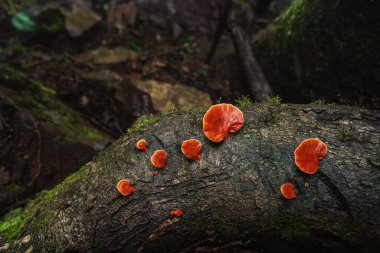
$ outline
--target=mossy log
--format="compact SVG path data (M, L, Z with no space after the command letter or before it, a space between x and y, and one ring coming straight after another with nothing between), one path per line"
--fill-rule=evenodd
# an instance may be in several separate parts
M290 8L265 29L254 36L252 44L254 53L275 93L280 95L287 101L302 103L321 98L331 102L335 102L380 107L380 48L380 38L379 34L380 28L380 5L379 1L364 0L359 2L354 0L333 0L329 1L311 0L295 0Z
M236 245L263 252L377 252L380 247L380 207L379 202L380 172L380 111L337 106L327 107L303 105L285 105L255 104L243 110L245 118L244 126L227 141L219 144L210 143L203 134L202 127L203 112L180 112L158 118L146 117L95 159L54 189L41 195L23 211L8 215L8 219L0 223L1 244L10 243L10 252L22 252L32 247L37 252L190 252L199 249L211 251L217 245ZM330 150L321 163L319 171L313 175L304 174L295 166L293 152L301 141L312 137L321 138ZM198 161L190 161L183 156L180 148L182 141L189 138L196 138L202 141L202 158ZM168 167L156 174L149 157L158 149L165 149L168 153ZM286 200L281 196L280 187L285 182L295 183L299 194L295 200ZM121 196L115 186L121 178L130 180L136 192L130 196ZM136 151L135 144L140 138L145 138L149 144L148 152ZM169 213L178 207L184 211L183 217L173 217Z
M42 189L51 188L64 179L73 172L79 169L82 165L90 160L110 141L109 137L99 131L86 121L77 113L58 99L55 95L55 91L32 79L22 73L3 64L0 64L0 193L0 217L12 205L16 202L22 202L27 197Z

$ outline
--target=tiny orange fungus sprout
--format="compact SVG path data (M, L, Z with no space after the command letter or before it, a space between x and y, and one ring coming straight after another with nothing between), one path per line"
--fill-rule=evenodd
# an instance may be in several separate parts
M180 209L176 208L178 209L176 209L172 211L171 210L171 215L175 216L180 217L182 216L184 212Z
M119 181L117 185L118 192L125 196L131 195L131 194L135 192L135 190L131 185L130 181L125 179L123 179Z
M287 199L292 199L296 198L297 194L297 190L296 190L294 185L290 183L286 183L282 185L280 190L281 190L282 195Z
M146 140L144 139L140 139L136 144L136 148L139 150L146 151L148 148L148 144Z

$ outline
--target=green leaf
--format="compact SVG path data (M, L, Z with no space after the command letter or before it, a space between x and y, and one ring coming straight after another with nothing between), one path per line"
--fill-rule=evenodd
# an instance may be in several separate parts
M30 32L35 31L37 27L35 22L27 15L23 12L18 12L12 17L11 22L12 26L19 31L24 32Z

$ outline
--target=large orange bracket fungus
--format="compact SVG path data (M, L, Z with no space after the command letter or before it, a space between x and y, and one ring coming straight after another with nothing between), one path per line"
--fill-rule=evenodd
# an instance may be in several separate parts
M201 157L201 153L200 155L202 144L201 146L201 142L195 139L184 140L181 146L181 150L184 155L188 158L192 160L199 160Z
M229 133L234 133L239 130L242 126L244 121L243 113L236 107L230 104L223 103L221 104L211 106L204 116L203 119L203 130L208 139L214 142L220 142L224 140L229 140Z
M317 139L307 139L302 142L296 149L294 153L295 157L295 162L299 169L305 173L309 174L313 174L317 172L319 167L319 163L321 159L325 156L327 152L327 148L326 144L321 141Z

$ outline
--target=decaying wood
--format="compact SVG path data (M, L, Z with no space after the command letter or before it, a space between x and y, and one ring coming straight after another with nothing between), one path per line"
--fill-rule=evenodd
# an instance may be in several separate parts
M229 29L230 33L233 40L235 49L238 55L240 60L248 83L248 87L251 94L257 102L262 102L269 98L273 96L272 90L263 73L258 63L254 57L252 51L251 46L245 33L242 28L236 25L230 24Z
M244 110L245 123L242 129L227 141L219 144L209 143L202 131L202 113L182 113L169 115L148 126L142 131L123 136L91 163L28 209L33 214L26 223L19 238L30 236L30 241L10 246L12 252L23 252L32 246L35 252L178 252L182 250L190 251L211 242L228 245L251 243L261 252L378 252L380 245L380 211L379 198L380 176L380 112L346 107L322 107L299 105L279 105L258 104ZM302 140L312 137L321 138L330 150L321 163L319 171L314 176L301 173L294 163L293 151ZM189 161L181 154L180 143L187 138L196 138L202 141L202 158L198 161ZM168 167L155 175L149 158L156 149L165 149L169 156ZM132 196L124 197L116 191L116 184L122 178L129 179L137 191ZM280 193L280 186L285 182L295 183L299 196L294 200L285 200ZM148 152L140 152L135 149L135 142L144 137L149 144ZM169 212L177 208L183 209L183 217L172 217ZM305 182L311 186L305 189ZM2 244L7 241L2 237Z

